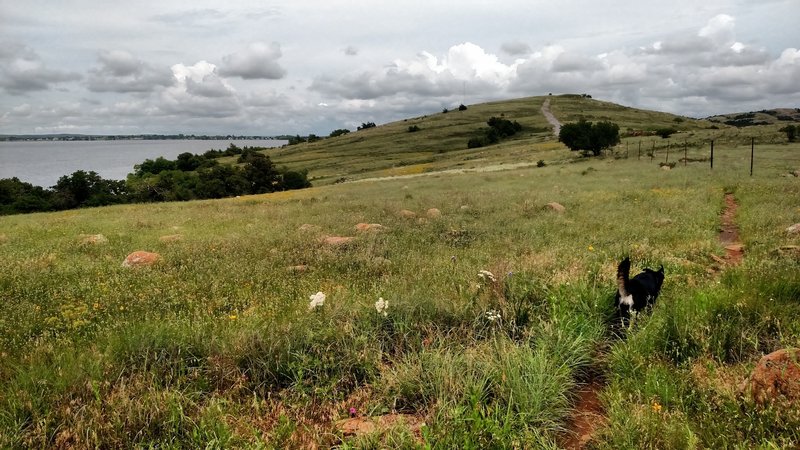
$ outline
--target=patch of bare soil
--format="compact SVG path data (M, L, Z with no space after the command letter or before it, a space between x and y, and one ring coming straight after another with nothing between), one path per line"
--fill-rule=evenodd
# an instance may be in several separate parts
M721 217L721 230L719 236L720 242L726 250L725 261L728 265L739 265L743 259L744 247L740 241L739 229L735 222L735 218L738 207L733 193L725 193L725 208Z
M579 450L585 448L587 444L591 441L595 433L605 422L605 412L599 398L599 394L602 390L604 386L603 382L598 379L594 379L581 388L577 393L577 401L574 409L569 418L566 431L560 444L561 447L567 450Z

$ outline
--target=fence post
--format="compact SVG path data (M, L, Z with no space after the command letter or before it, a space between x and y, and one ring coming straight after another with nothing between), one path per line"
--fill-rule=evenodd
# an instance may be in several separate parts
M684 165L686 166L688 163L687 149L688 143L685 139L684 148Z
M750 175L752 178L753 173L754 157L754 138L751 138L751 152L750 171Z
M629 142L626 141L626 151L625 156L626 160L628 158Z
M651 149L650 160L652 162L654 158L655 154L655 141L652 141L652 145Z
M668 143L667 151L666 152L665 163L668 164L669 162L669 152L671 147L671 143Z
M641 156L641 139L638 144L638 152L637 159L640 160Z
M714 140L711 140L711 144L710 163L710 167L713 171L714 150Z

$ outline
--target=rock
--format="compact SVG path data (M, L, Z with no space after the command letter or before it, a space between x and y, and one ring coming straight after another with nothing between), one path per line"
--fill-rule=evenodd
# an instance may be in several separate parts
M287 267L287 271L294 273L304 273L308 271L310 266L306 265L297 265L293 266Z
M108 241L106 237L101 234L96 234L94 235L81 235L81 243L85 245L95 245L106 244Z
M471 208L467 205L461 205L459 209L463 212L465 212L469 210Z
M661 169L665 171L669 171L673 168L668 165L663 165L665 166L661 166Z
M653 222L654 225L659 226L665 226L673 224L673 220L668 218L662 218L660 219L655 219Z
M322 238L322 243L326 245L336 247L343 246L352 242L356 238L352 237L330 236L326 236Z
M798 169L791 172L789 173L793 176L796 177L800 177L800 169Z
M405 209L398 211L398 215L403 218L410 219L416 218L416 213L412 211Z
M716 263L724 265L726 264L726 261L722 258L714 254L710 254L710 256Z
M782 349L762 357L741 389L743 394L748 395L758 404L762 406L779 399L800 404L800 348Z
M566 209L565 208L564 206L559 203L555 202L549 202L551 203L547 203L546 208L556 212L559 213L564 213Z
M442 214L440 210L436 208L431 208L426 211L426 216L429 218L433 219L440 218Z
M376 232L383 231L385 228L381 224L373 223L375 224L363 223L359 223L355 225L355 229L360 232Z
M744 245L742 244L731 244L724 247L727 251L740 253L744 251Z
M164 243L170 243L179 241L183 239L183 235L179 234L172 234L174 235L170 235L160 236L159 240Z
M122 264L123 267L138 267L151 266L160 260L161 258L159 254L145 251L135 251L126 257Z
M789 234L800 234L800 223L797 223L790 226L786 229L786 232Z

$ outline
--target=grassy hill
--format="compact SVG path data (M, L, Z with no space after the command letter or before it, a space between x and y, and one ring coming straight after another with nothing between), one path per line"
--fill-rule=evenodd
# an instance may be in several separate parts
M583 158L553 140L539 111L545 96L469 107L467 111L434 114L270 152L277 163L310 168L316 188L214 201L133 205L0 217L0 448L160 447L165 448L570 448L587 389L596 396L597 429L583 437L595 448L791 448L800 445L800 418L792 404L759 405L739 388L762 355L781 348L800 346L800 237L785 230L800 219L800 182L789 173L800 168L800 144L787 144L777 125L738 128L623 107L576 96L551 97L551 109L563 121L609 119L634 132L673 126L681 131L668 139L631 134L605 158ZM667 277L656 306L621 333L612 323L616 265L627 254L636 268L664 266ZM739 208L735 218L745 250L741 266L726 264L719 235L725 192L733 193ZM466 141L489 117L503 115L524 125L522 134L496 145L467 151ZM122 267L124 257L137 249L160 253L160 260L151 267ZM757 139L755 173L749 177L751 139ZM707 160L710 139L716 140L714 169ZM325 304L312 309L310 299L321 291ZM550 201L565 206L563 214L548 208ZM388 309L377 310L378 299L388 300ZM382 225L360 232L359 223Z
M591 120L611 120L620 125L623 134L626 130L653 130L670 127L686 132L707 129L712 123L680 117L674 115L630 108L575 95L533 97L474 105L463 111L456 110L403 120L315 142L286 147L269 153L274 162L294 168L307 168L315 184L328 184L343 178L347 180L435 172L446 170L473 170L509 164L534 163L539 160L562 160L570 155L563 152L563 147L554 142L551 128L541 113L542 104L549 98L552 110L562 123L576 121L580 118ZM499 144L478 149L467 149L467 141L488 127L486 121L493 116L519 122L523 127L522 132ZM407 131L413 126L420 128L416 133Z
M781 124L781 126L800 122L800 108L777 108L775 109L763 110L755 112L744 112L727 114L708 117L706 120L716 123L722 123L728 125L741 127L763 125L772 125Z

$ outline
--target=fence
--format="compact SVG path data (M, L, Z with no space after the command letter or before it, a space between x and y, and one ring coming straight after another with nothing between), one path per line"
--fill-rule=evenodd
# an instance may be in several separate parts
M653 139L628 140L615 148L615 157L635 158L673 167L679 164L702 163L708 165L709 170L722 167L726 168L744 166L751 177L758 169L765 169L791 172L800 169L800 144L779 143L772 139L765 139L765 143L754 137L743 139L678 140L657 138Z

